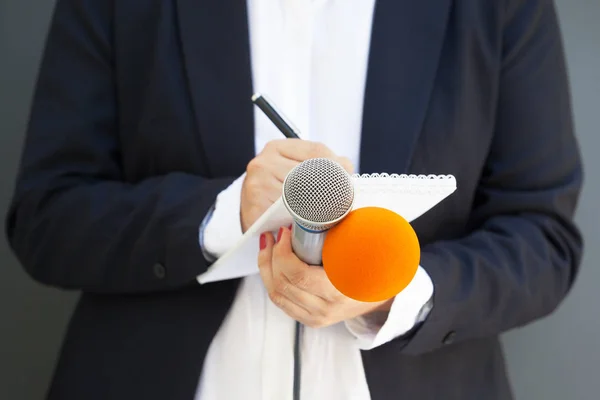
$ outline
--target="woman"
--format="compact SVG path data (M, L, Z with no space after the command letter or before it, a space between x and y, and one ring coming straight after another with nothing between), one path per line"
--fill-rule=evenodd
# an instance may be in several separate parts
M72 318L49 393L48 399L284 399L293 397L293 327L296 320L306 325L301 350L301 399L512 399L497 335L547 315L558 306L572 285L581 258L582 240L572 218L582 183L582 171L573 129L560 33L552 0L452 1L286 1L268 0L228 1L156 0L141 4L135 1L58 0L40 72L17 186L7 222L8 236L18 258L35 280L61 288L83 291ZM333 290L321 271L303 263L290 251L288 230L283 229L279 239L263 235L259 257L261 274L199 286L194 280L245 231L280 194L282 177L302 159L329 156L353 171L456 175L458 192L413 223L422 246L420 271L407 292L379 304L364 304L348 300ZM269 94L302 131L304 140L282 140L274 127L251 106L250 97L255 90Z

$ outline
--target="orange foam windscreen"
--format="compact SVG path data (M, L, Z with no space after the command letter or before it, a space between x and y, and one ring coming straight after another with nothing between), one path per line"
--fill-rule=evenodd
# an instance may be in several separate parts
M417 235L410 224L402 216L388 209L377 207L367 207L354 210L338 224L327 232L322 253L323 266L330 281L341 293L355 300L366 302L375 302L390 299L403 290L411 281L415 275L420 261L420 247Z

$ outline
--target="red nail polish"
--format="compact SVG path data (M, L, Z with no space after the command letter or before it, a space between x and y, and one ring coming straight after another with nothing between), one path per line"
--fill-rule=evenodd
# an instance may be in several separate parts
M280 227L277 238L277 241L278 243L282 235L283 231L283 227Z
M266 248L266 237L264 233L260 235L260 240L259 244L260 250L262 250Z

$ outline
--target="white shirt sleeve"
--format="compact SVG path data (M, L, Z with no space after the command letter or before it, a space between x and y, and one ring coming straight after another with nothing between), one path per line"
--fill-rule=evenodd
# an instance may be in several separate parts
M218 195L213 209L207 216L200 227L199 238L200 245L207 259L212 260L217 259L235 245L235 243L243 236L240 217L241 192L244 179L246 174L244 173Z
M414 278L404 290L395 296L389 313L377 313L367 316L361 316L344 322L347 328L357 339L358 347L362 350L369 350L382 345L406 333L428 314L429 310L423 308L433 296L434 287L432 280L424 269L420 265ZM422 310L427 314L423 315Z

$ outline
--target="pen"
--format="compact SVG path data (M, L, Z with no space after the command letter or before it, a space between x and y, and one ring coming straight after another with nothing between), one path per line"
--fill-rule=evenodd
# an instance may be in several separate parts
M260 108L263 112L283 134L287 139L300 139L299 135L299 131L283 118L283 115L277 111L273 105L260 93L257 93L252 96L252 102ZM302 327L297 320L295 326L294 351L293 389L293 398L295 400L300 398L300 378L301 372L300 349L300 339Z
M290 139L300 139L299 134L300 132L288 122L284 119L283 115L276 110L273 104L268 101L261 93L257 93L252 96L252 102L261 109L261 110L282 133L286 137Z

